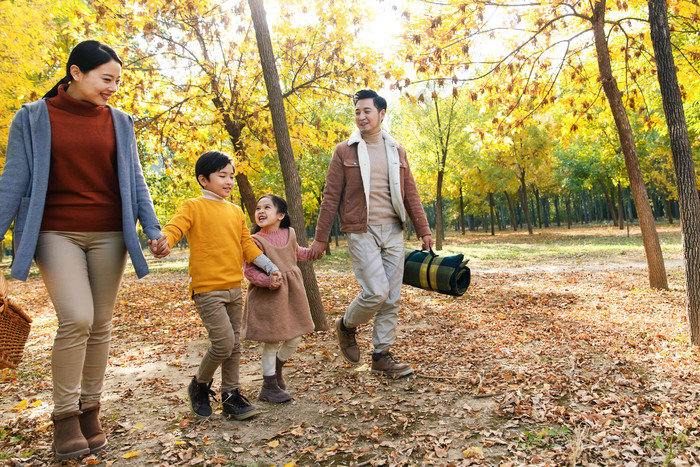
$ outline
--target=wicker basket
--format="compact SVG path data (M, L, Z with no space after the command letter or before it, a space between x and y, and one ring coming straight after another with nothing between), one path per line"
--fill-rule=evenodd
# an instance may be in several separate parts
M9 286L4 276L0 272L0 368L16 368L21 359L30 330L32 319L26 315L19 305L11 301L8 297Z

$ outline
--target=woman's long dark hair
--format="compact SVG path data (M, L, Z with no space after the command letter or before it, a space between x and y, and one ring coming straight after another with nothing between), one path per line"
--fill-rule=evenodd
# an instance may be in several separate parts
M76 65L83 73L87 73L92 70L100 66L113 60L117 62L121 66L122 62L117 53L110 47L96 40L87 40L78 44L72 49L66 65L66 76L59 81L56 85L43 96L43 98L49 98L58 95L58 87L63 84L68 83L72 80L70 69L72 65Z
M286 216L281 220L280 228L289 228L291 225L291 223L288 211L288 207L287 202L283 198L273 194L266 194L258 199L258 202L264 198L269 198L273 204L276 208L278 213L282 213ZM255 223L252 230L252 234L258 233L262 228Z

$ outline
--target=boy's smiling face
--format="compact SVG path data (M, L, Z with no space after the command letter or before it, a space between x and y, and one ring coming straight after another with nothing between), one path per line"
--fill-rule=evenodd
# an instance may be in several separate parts
M232 165L230 164L218 171L211 173L207 179L204 175L199 175L198 180L203 188L212 192L223 198L228 198L230 195L232 190L235 185L235 172Z

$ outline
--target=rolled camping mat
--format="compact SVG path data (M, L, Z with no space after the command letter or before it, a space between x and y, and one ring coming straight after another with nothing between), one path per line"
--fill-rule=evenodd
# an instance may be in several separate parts
M469 260L464 260L464 255L440 256L431 251L412 250L406 252L403 283L426 290L454 296L462 296L467 290L470 284L470 268L466 266Z

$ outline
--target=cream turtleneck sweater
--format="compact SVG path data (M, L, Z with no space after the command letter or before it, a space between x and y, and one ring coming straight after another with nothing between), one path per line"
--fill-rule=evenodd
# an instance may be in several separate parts
M370 161L370 190L368 216L368 225L382 225L398 223L400 219L393 207L390 192L388 164L385 143L381 131L373 135L363 135L363 139L366 143Z

